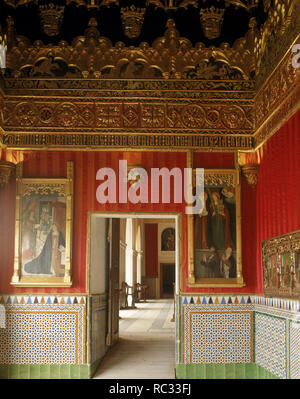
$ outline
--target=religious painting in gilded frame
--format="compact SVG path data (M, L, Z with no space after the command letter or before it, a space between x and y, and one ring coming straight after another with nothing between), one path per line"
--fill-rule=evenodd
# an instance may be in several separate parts
M161 251L175 251L175 229L170 227L171 228L168 228L164 229L161 235Z
M34 286L45 287L57 287L64 286L68 287L72 286L71 273L71 244L73 201L73 162L69 161L67 165L67 178L23 178L22 164L17 165L17 188L16 207L14 272L11 283L12 285L30 287Z
M265 295L273 297L295 297L300 298L300 230L268 239L262 242L263 281Z
M188 215L189 245L189 274L188 283L191 286L214 287L239 287L244 286L244 282L242 274L241 249L241 215L240 192L240 177L238 169L215 170L208 170L204 169L204 179L203 208L196 214L192 215ZM193 188L195 192L195 169L193 172Z

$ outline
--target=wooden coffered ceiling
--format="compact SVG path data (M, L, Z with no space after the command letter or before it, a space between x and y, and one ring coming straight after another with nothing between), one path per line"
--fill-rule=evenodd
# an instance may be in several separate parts
M292 67L292 45L298 41L300 29L298 0L230 0L226 1L164 0L148 0L144 2L104 0L52 1L6 0L2 4L1 20L2 28L2 43L8 47L5 69L0 80L1 85L2 145L14 148L140 149L185 150L250 150L258 147L291 115L299 108L299 69Z

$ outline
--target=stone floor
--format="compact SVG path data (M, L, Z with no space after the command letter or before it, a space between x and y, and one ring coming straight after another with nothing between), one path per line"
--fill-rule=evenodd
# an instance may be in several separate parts
M173 300L169 299L161 299L157 300L149 300L145 303L140 303L136 305L137 309L120 310L120 337L119 341L106 355L99 367L94 377L97 379L171 379L175 378L174 370L175 366L175 323L171 321L173 314Z

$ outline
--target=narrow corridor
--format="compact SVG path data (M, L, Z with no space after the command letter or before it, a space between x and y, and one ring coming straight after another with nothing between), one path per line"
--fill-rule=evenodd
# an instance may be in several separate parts
M120 337L119 341L106 355L99 367L94 377L97 379L171 379L175 377L174 371L175 365L175 323L171 321L173 314L173 299L161 299L157 300L149 300L145 303L136 303L137 309L120 310Z

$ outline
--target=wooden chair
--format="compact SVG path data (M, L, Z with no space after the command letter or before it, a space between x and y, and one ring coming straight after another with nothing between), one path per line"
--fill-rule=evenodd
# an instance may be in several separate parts
M136 283L135 286L135 302L142 302L140 301L146 302L147 296L148 286L144 284Z
M134 307L135 305L135 296L134 287L129 285L125 282L122 282L122 290L124 297L124 308ZM132 298L132 302L131 306L129 306L128 301L129 296L133 297Z

